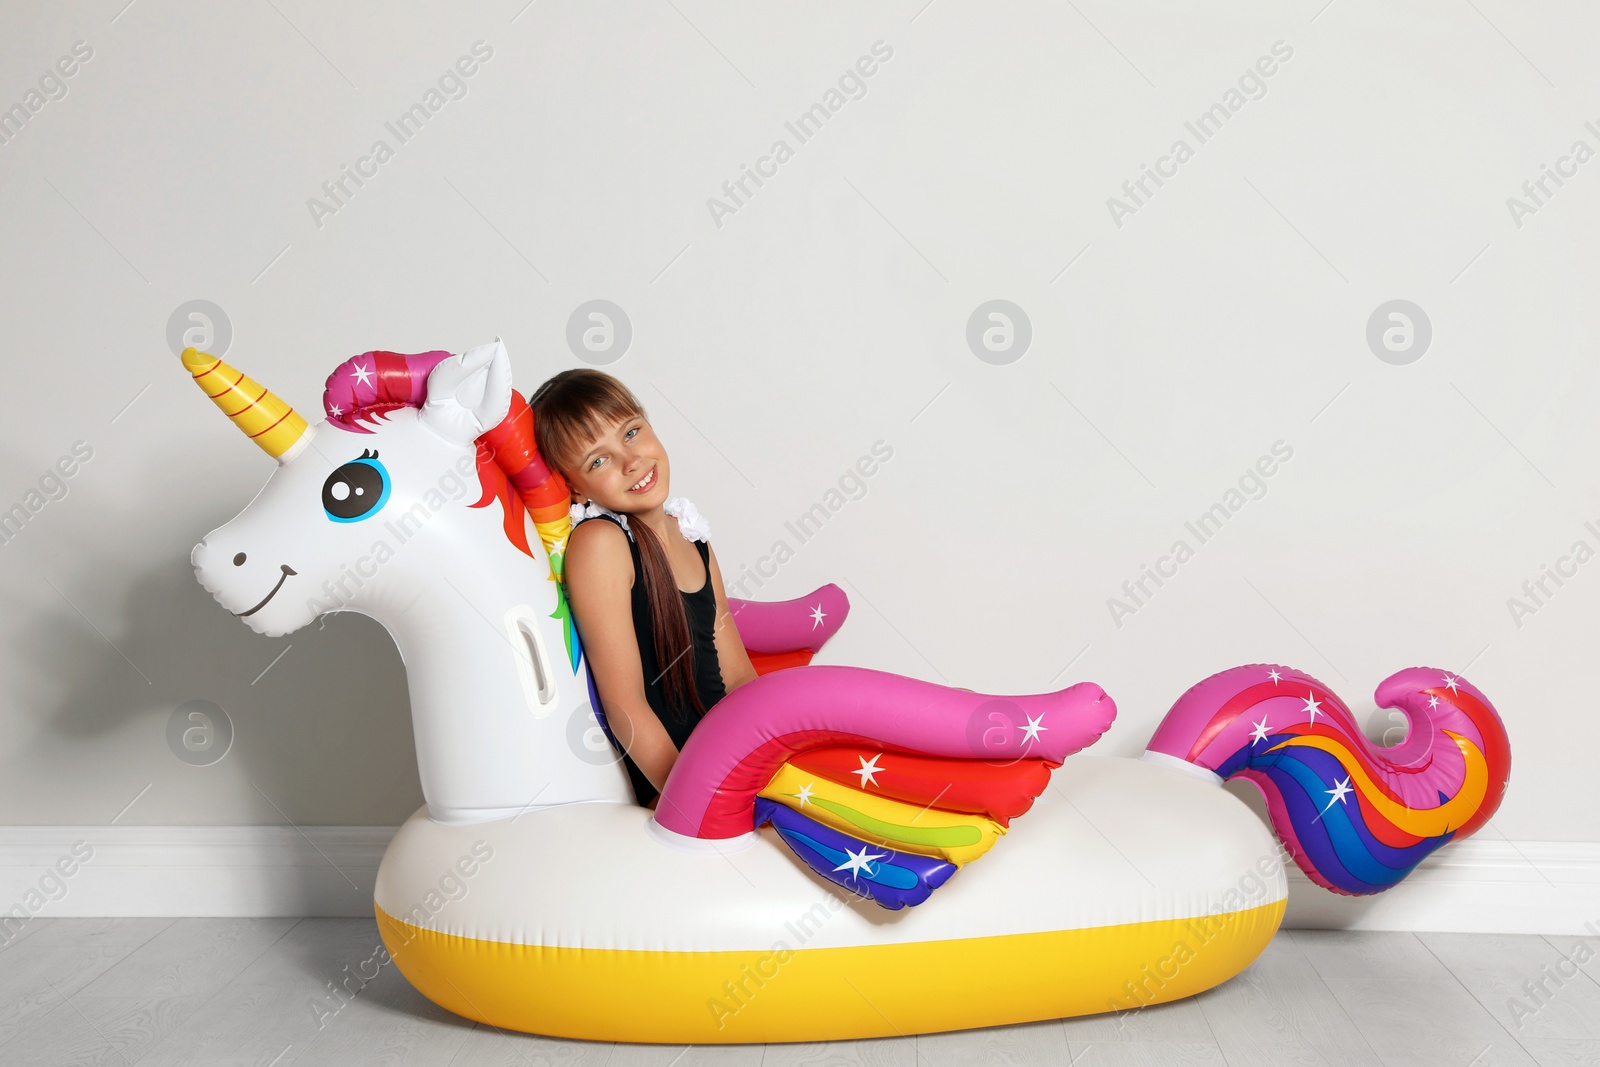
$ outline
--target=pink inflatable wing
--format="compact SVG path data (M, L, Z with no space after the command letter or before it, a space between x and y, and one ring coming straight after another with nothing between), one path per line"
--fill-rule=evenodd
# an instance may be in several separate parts
M841 588L831 582L802 597L776 603L728 597L728 605L742 642L758 674L809 663L811 658L838 630L848 615L849 601Z
M1147 754L1184 761L1225 779L1243 778L1264 795L1272 824L1304 873L1323 887L1345 895L1371 895L1396 885L1433 851L1480 828L1497 810L1508 782L1511 750L1501 717L1485 695L1459 675L1433 668L1411 667L1386 678L1376 689L1377 706L1402 709L1411 728L1405 741L1387 750L1370 744L1340 698L1316 678L1285 666L1258 664L1232 668L1198 682L1179 698L1147 745Z
M1101 736L1115 718L1115 704L1096 684L1081 683L1057 692L1019 696L982 695L877 670L833 665L798 667L761 676L725 696L698 725L672 767L654 816L664 829L704 839L733 838L767 822L816 873L891 910L923 901L961 865L984 854L1047 785L1050 771Z

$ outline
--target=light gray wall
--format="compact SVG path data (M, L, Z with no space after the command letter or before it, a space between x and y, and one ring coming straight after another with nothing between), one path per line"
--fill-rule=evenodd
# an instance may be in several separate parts
M1507 604L1577 542L1600 549L1594 315L1600 162L1589 161L1537 205L1521 191L1580 142L1600 149L1595 12L1587 6L1302 4L1163 5L910 3L801 5L473 3L397 12L389 5L108 3L0 9L0 107L19 102L78 40L94 51L0 150L0 334L9 402L0 435L0 508L19 502L79 440L93 455L0 551L0 816L6 823L397 823L420 802L400 657L374 623L346 615L277 641L250 634L196 585L186 562L192 543L247 504L271 468L198 394L167 344L168 317L196 298L219 305L233 331L226 358L309 411L333 365L360 350L462 348L503 335L524 391L578 360L565 341L568 318L586 300L613 300L632 321L632 346L610 366L645 402L674 460L674 487L706 513L730 581L784 539L796 552L755 595L786 598L837 580L854 600L852 619L825 657L1003 694L1099 681L1123 709L1099 751L1133 755L1186 686L1235 662L1283 661L1323 678L1381 735L1370 691L1385 674L1414 663L1464 671L1499 704L1516 753L1509 798L1486 834L1519 840L1600 838L1590 791L1600 733L1590 694L1600 562L1586 562L1521 619ZM175 758L165 733L175 707L197 699L224 708L236 734L226 758L201 768ZM1384 363L1367 343L1368 319L1390 300L1413 301L1431 322L1432 343L1414 363ZM1022 308L1033 336L1020 360L991 366L968 348L968 317L994 298ZM1281 439L1294 453L1205 545L1185 529ZM493 54L405 145L386 128L480 40ZM804 545L788 528L881 439L894 454ZM806 144L786 128L881 40L892 53ZM1115 620L1108 601L1184 537L1197 552L1133 614ZM1283 59L1205 144L1188 127L1278 43ZM317 218L307 201L383 139L395 154L334 213ZM729 214L707 204L781 138L794 154ZM1107 203L1181 138L1194 154L1120 218Z

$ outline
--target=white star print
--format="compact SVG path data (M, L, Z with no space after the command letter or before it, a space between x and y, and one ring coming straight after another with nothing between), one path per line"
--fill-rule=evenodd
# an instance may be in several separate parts
M1269 677L1274 683L1276 686L1281 677L1280 673L1274 668L1269 670Z
M1453 692L1457 692L1456 677L1447 675L1444 679L1443 684Z
M1440 702L1437 696L1430 696L1429 703L1430 709L1435 709L1439 706Z
M819 602L812 610L811 614L814 620L813 629L821 625L826 615L822 610L822 606Z
M808 805L814 788L814 782L809 782L801 788L800 792L791 795L800 800L802 807Z
M1255 729L1252 734L1252 741L1263 741L1267 739L1268 733L1267 718L1264 716L1263 720L1254 724Z
M1335 788L1325 791L1333 797L1324 811L1331 807L1334 802L1344 803L1344 798L1353 791L1350 786L1350 780L1348 776L1335 784Z
M1029 742L1038 740L1038 734L1048 728L1041 725L1043 717L1042 713L1036 718L1029 716L1025 725L1019 725L1018 728L1024 732L1023 742Z
M860 769L849 772L860 776L862 780L860 787L864 788L869 784L875 784L875 774L885 769L877 766L877 761L882 757L883 753L877 753L870 761L863 757L858 757L861 764Z
M551 543L550 553L554 555L563 555L567 538L563 538Z
M336 418L340 417L343 413L341 408L337 405L329 405L329 411L330 415Z
M353 368L352 373L359 384L370 385L373 372L371 366L364 366L360 364L355 364Z
M873 872L870 866L871 861L885 858L886 854L868 854L868 846L864 846L859 853L853 852L847 848L845 850L850 859L834 868L835 872L849 868L853 880L861 870L870 876Z
M1310 724L1314 725L1316 715L1320 713L1320 703L1314 699L1314 694L1308 693L1305 710L1308 713Z

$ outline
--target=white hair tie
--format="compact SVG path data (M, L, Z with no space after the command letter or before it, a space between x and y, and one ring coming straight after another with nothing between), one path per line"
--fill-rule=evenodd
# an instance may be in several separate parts
M677 518L680 532L685 540L709 542L710 526L691 501L684 497L674 497L666 500L663 505L664 512ZM604 514L616 519L632 541L633 535L628 523L628 517L587 500L584 504L573 503L569 508L569 518L573 527L585 520Z
M699 512L691 501L684 497L674 497L666 500L663 505L663 509L667 514L677 517L681 534L686 540L708 542L710 531L710 524Z

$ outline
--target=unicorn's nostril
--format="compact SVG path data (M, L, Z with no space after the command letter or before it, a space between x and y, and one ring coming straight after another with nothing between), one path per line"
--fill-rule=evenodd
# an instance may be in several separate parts
M235 566L242 566L246 560L246 553L240 552L234 556L232 561Z

